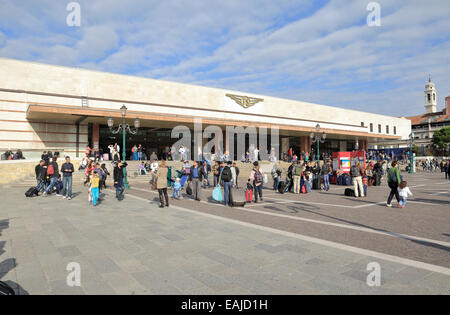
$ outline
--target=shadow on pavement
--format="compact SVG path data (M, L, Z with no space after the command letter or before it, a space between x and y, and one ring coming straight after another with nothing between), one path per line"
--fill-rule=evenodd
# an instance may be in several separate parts
M0 281L7 274L15 268L17 267L16 258L9 258L2 261L0 257ZM10 280L2 281L14 289L16 295L30 295L27 291L18 284ZM0 220L0 236L2 235L2 231L9 228L9 220ZM4 248L7 242L3 241L0 244L0 256L2 256L5 252Z

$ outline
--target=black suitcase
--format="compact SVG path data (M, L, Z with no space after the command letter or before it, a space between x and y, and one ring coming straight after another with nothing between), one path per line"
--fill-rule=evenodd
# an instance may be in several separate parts
M26 191L25 196L28 197L38 196L39 191L38 191L36 187L32 187L30 188Z
M3 295L15 295L15 291L7 284L4 282L0 281L0 296Z
M354 197L355 197L355 193L353 189L347 188L345 190L345 196Z
M278 186L278 191L280 194L284 194L286 191L286 183L283 181L281 181Z
M320 178L319 176L315 176L317 177L313 178L313 182L312 187L313 190L319 190L320 188Z

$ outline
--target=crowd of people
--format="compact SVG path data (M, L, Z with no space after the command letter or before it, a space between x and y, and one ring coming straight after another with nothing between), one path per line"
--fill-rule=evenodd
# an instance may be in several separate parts
M330 191L330 184L341 184L353 187L352 196L359 198L366 197L368 186L380 186L384 176L390 189L386 205L391 208L393 197L397 199L398 207L405 207L407 199L411 192L400 174L399 161L380 158L376 161L368 160L364 168L358 160L354 160L349 172L341 168L333 169L332 158L325 159L323 163L311 159L310 154L306 153L299 159L293 154L288 153L287 157L292 162L286 171L282 169L279 161L272 161L271 169L266 175L258 160L252 161L253 165L244 187L245 191L245 202L258 202L263 201L263 186L268 183L268 173L272 177L273 183L272 189L281 193L307 194L314 190ZM243 191L238 191L240 170L235 162L228 160L209 161L205 159L191 163L187 160L183 160L181 169L174 172L169 171L166 160L158 161L158 157L154 151L148 160L139 162L138 167L139 175L151 175L152 189L157 190L159 195L160 207L169 207L168 188L173 187L172 199L182 199L182 191L192 196L194 200L201 201L201 190L213 187L213 199L222 203L227 206L235 206ZM44 196L54 193L70 200L72 196L72 178L75 169L68 155L60 168L57 161L59 155L44 151L42 159L35 169L37 185L36 190ZM89 203L94 206L98 204L101 190L106 188L107 177L111 175L105 163L100 163L101 159L96 157L92 158L86 149L86 156L81 162L78 168L78 172L84 172L85 179L84 185L88 187ZM111 146L114 185L117 200L121 201L124 197L124 169L128 165L117 157L121 148L116 144ZM445 178L450 180L450 161L428 160L424 162L427 170L431 167L445 173ZM138 161L142 158L139 149L140 145L136 147ZM252 158L259 159L258 155Z
M21 150L19 149L15 152L17 153L14 153L10 150L6 150L1 156L1 160L21 160L25 159L25 158Z

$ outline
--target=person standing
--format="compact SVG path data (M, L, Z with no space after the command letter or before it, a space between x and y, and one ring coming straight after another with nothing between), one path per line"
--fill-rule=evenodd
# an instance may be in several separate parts
M373 169L374 181L374 186L380 186L381 182L381 178L383 173L382 165L382 161L380 160L378 160Z
M157 188L158 192L160 201L160 208L169 207L169 200L167 192L168 183L167 182L168 169L166 165L166 161L164 160L160 163L156 177Z
M231 169L232 162L230 160L227 165L223 167L219 176L219 182L221 182L224 189L224 205L227 206L227 205L232 206L232 189L234 181L233 177L233 173Z
M263 186L263 178L264 174L262 170L259 166L258 160L253 163L253 168L251 172L250 171L249 181L253 183L255 199L255 203L259 202L258 201L258 194L262 203L263 201L263 196L262 192Z
M355 163L351 168L351 172L350 172L353 179L353 186L355 194L355 197L359 197L360 194L362 198L363 196L364 198L364 190L363 185L362 178L364 175L364 171L361 166L359 162L355 162Z
M330 174L332 173L331 164L329 160L327 160L323 165L321 171L324 184L324 189L325 191L329 191L330 189L330 182L329 177L330 179Z
M220 174L220 163L219 161L215 161L215 165L213 166L213 170L212 170L214 178L214 187L216 187L220 182L219 178Z
M235 161L233 164L233 166L235 173L235 180L234 184L237 189L239 189L238 183L239 173L240 175L240 170Z
M55 156L52 157L52 162L48 165L47 170L47 177L48 175L50 179L50 183L46 189L43 194L43 196L45 196L52 192L53 188L59 177L59 168L57 162L57 157Z
M301 185L300 184L302 173L302 168L295 160L293 163L292 173L293 181L293 190L294 194L299 194L300 192Z
M203 184L203 188L206 188L206 185L209 189L210 185L210 182L209 175L211 171L211 168L207 161L205 160L203 163L202 167L204 175Z
M204 171L202 167L199 167L199 163L196 161L194 161L190 171L189 176L188 183L192 183L194 199L198 201L200 201L201 190L201 186L203 179L205 176Z
M389 170L387 174L388 185L391 190L387 201L387 207L392 207L391 202L395 194L398 203L399 201L400 203L400 198L398 190L399 184L401 181L400 172L398 168L398 164L395 160L392 164L392 166Z
M446 179L449 179L450 181L450 158L448 161L447 159L446 168Z
M114 179L114 186L116 190L116 197L118 201L122 201L124 198L123 193L124 195L124 183L123 181L124 177L123 170L125 167L124 163L122 161L118 161L115 166L114 169L113 175Z
M271 173L272 175L274 184L273 185L273 190L276 191L278 190L279 182L280 184L281 174L281 170L277 161L275 164L274 162L273 168Z
M74 171L74 167L71 161L69 156L67 156L65 162L61 167L61 171L63 175L63 198L66 199L71 200L72 198L72 175Z
M142 160L143 148L141 144L139 144L137 148L137 150L138 160L140 161Z

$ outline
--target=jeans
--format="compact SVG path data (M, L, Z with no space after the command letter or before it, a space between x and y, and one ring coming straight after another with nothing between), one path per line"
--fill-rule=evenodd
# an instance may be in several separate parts
M404 206L406 206L407 201L407 197L400 197L399 205Z
M96 188L91 188L91 190L93 201L93 205L96 206L98 201L99 195L99 189L98 187Z
M37 187L36 187L38 191L39 192L45 188L45 181L41 180L37 180Z
M274 184L273 188L274 190L278 190L278 187L280 182L280 178L278 175L275 179L274 177Z
M174 188L172 197L178 199L180 199L180 195L181 191L180 189L175 189Z
M58 179L59 178L54 177L52 178L50 178L50 183L46 189L45 192L46 193L48 194L50 191L51 193L51 191Z
M258 200L258 193L261 200L263 199L262 196L262 192L263 186L262 184L258 186L257 187L254 183L254 188L255 202L259 201Z
M72 197L72 176L66 176L68 177L63 177L63 196Z
M231 206L232 199L231 192L232 187L233 183L234 182L223 182L224 192L224 203L225 205L229 205Z
M142 159L142 152L137 151L139 152L137 152L138 158L138 160L141 161Z
M159 196L160 202L160 206L164 206L169 207L169 200L167 192L167 188L162 188L164 189L158 189ZM165 204L164 202L165 200Z
M114 185L114 186L116 190L116 198L120 201L122 201L124 198L124 186L123 181L118 182L120 183Z
M324 174L326 175L323 175L324 186L324 190L327 191L331 190L330 189L330 187L329 174Z
M219 176L221 175L213 175L214 177L214 187L216 187L219 181Z
M204 179L207 181L205 182L204 180L203 184L203 188L206 188L206 186L210 187L210 183L209 174L207 174Z

